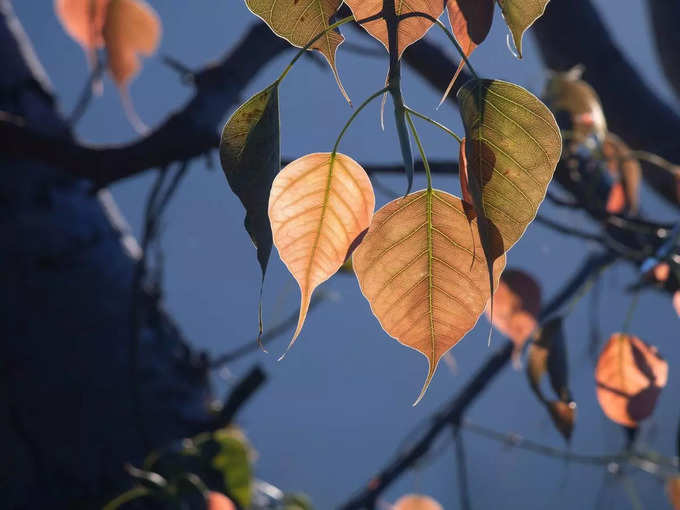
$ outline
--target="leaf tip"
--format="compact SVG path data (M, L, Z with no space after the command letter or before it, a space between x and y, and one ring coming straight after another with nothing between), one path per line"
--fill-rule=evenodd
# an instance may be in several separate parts
M428 359L428 373L426 379L419 395L415 401L412 405L414 408L421 401L428 389L431 381L435 373L437 367L437 363L433 363Z

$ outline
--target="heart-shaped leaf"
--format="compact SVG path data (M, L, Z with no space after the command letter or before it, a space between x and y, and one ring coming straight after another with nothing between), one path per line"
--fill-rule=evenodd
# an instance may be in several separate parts
M103 47L104 43L102 32L107 6L110 0L57 0L54 5L57 16L67 33L82 46L86 53L89 63L93 64L96 49Z
M561 154L561 135L552 113L540 100L521 87L507 82L486 80L469 80L459 91L457 97L465 128L465 158L459 162L466 166L461 175L464 197L467 189L472 199L482 245L489 267L489 277L493 295L492 262L509 250L522 235L536 215L538 207L543 200Z
M275 83L255 95L243 104L230 118L223 128L220 145L220 158L227 181L246 209L246 215L244 225L256 248L258 261L261 268L263 284L267 266L272 247L272 233L267 211L272 184L280 169L280 140L279 125L278 84ZM262 333L261 304L260 305L260 334ZM261 285L260 298L262 294Z
M398 23L397 38L397 53L400 58L406 48L424 36L434 23L428 19L420 16L414 16L403 19ZM403 0L399 0L394 2L396 16L417 12L424 13L438 19L444 11L445 4L444 0L411 0L407 2ZM356 19L365 19L383 11L383 0L345 0ZM361 24L366 31L383 44L389 52L388 31L385 19L379 19Z
M361 290L369 302L373 312L386 332L401 343L422 353L428 359L428 371L425 383L416 403L422 398L442 356L462 338L475 325L489 298L486 263L476 229L471 229L460 199L440 190L422 190L390 202L377 212L365 237L353 255L353 264ZM494 278L497 282L506 261L502 253L494 265Z
M443 507L436 501L432 498L424 495L410 494L402 497L396 502L392 508L392 510L443 510Z
M297 47L304 47L316 36L329 28L331 18L342 4L342 0L246 0L246 4L251 11L267 23L273 32ZM340 80L336 65L336 53L339 46L345 39L337 30L328 30L310 47L322 53L329 63L341 92L349 103L349 98Z
M613 421L626 427L636 427L639 422L651 415L662 388L666 385L668 374L668 363L658 355L657 349L648 345L637 337L621 333L617 333L611 336L607 344L600 355L595 371L596 389L598 401L604 413Z
M375 197L369 177L361 166L348 156L342 154L314 153L302 157L290 163L275 177L269 200L269 212L274 242L281 258L300 286L301 302L298 324L288 348L292 347L302 328L314 289L338 271L345 261L355 241L368 227L371 222L375 205Z
M549 0L498 0L500 6L505 20L512 34L514 45L517 51L517 57L522 58L522 39L525 32L544 12Z

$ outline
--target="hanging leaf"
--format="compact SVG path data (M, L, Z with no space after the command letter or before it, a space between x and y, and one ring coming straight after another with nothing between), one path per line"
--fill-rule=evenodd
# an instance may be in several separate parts
M428 371L425 383L416 403L422 398L442 356L462 338L475 324L483 311L489 296L485 261L477 232L470 228L460 199L440 190L422 190L390 202L377 212L365 237L353 256L353 264L360 287L385 332L403 344L422 353L428 359ZM494 278L496 283L505 264L505 258L502 254L494 265Z
M275 34L285 39L293 45L300 48L304 47L316 36L329 28L331 18L342 4L342 0L311 0L303 3L298 0L246 0L246 4L250 10L264 21ZM339 88L346 100L351 102L341 82L336 65L336 53L339 46L345 40L338 30L329 30L310 46L324 55L331 68Z
M605 159L609 172L617 181L610 192L607 208L608 212L617 213L626 212L633 215L637 214L639 207L639 194L642 169L638 160L632 157L630 149L620 138L612 133L608 133L602 144L602 154Z
M206 501L207 510L237 510L236 507L231 500L222 494L214 491L210 491L207 496Z
M398 53L399 59L406 48L423 37L433 24L429 19L419 16L414 16L403 19L398 23L397 42ZM444 10L445 4L444 0L410 0L408 3L404 1L394 1L395 11L398 16L414 12L426 13L436 19L440 17ZM383 8L383 0L348 0L344 2L349 6L355 18L360 19L368 18L381 12ZM388 31L385 19L379 19L362 24L363 28L371 35L382 43L389 52Z
M544 12L549 0L498 0L500 6L505 20L512 34L514 45L517 51L517 56L522 59L522 39L525 32Z
M668 363L658 355L656 348L649 346L637 337L621 333L617 333L611 336L600 356L595 370L596 390L598 401L605 415L613 421L626 427L635 428L640 421L651 415L662 388L666 385L668 373Z
M394 510L443 510L443 507L436 501L430 497L422 495L411 494L402 497L396 502L392 508Z
M464 163L467 188L472 199L482 246L487 260L490 286L493 296L492 262L509 250L522 235L536 215L538 207L543 200L561 154L561 135L553 116L545 105L522 87L498 80L469 80L459 91L457 97L466 131Z
M533 277L525 272L515 269L506 269L501 276L498 288L494 297L496 306L493 321L493 326L504 335L508 337L515 345L515 352L519 353L525 342L536 328L541 306L541 291L540 287ZM490 314L487 307L487 318Z
M301 303L298 324L288 348L292 346L302 329L314 289L338 271L344 262L355 241L370 225L375 205L375 199L371 183L364 169L348 156L337 154L333 160L330 153L316 153L304 156L287 165L277 176L272 187L268 207L275 245L281 258L297 281L301 291Z
M569 441L573 432L576 415L576 405L573 401L569 403L557 400L558 401L551 401L546 403L550 416L556 428L565 439L567 441Z
M668 498L674 510L680 510L680 476L675 476L668 479L666 483L666 490Z
M447 4L447 11L450 24L454 35L466 57L470 56L474 49L484 41L490 30L493 20L494 0L449 0ZM448 95L465 63L461 57L459 65L440 102L440 106Z
M110 0L55 0L55 10L58 18L67 33L82 46L87 56L89 64L94 65L96 49L104 47L104 41L102 33L107 6Z
M227 181L246 209L245 227L255 246L262 275L260 291L260 336L262 332L261 303L262 287L272 247L272 233L267 211L272 184L280 169L280 146L278 92L278 84L275 83L255 95L242 105L230 118L223 128L220 145L220 158Z

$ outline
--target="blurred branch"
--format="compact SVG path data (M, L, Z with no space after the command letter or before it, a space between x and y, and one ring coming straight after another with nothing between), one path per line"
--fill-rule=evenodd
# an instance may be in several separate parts
M266 381L267 378L265 373L259 366L255 366L245 377L241 379L231 392L219 414L212 425L211 431L224 427L232 422L236 414L244 404Z
M659 59L665 76L678 98L680 98L680 55L677 50L680 46L680 32L676 23L680 17L680 3L672 0L647 0L647 4L650 14L653 34Z

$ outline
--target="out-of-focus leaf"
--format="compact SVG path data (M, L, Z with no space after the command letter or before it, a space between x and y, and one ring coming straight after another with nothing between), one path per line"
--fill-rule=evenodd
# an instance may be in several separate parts
M296 47L304 47L316 36L328 29L330 25L329 21L341 4L343 0L246 0L246 4L251 11L267 23L274 33L286 40ZM310 46L324 55L332 69L334 75L341 92L349 103L349 98L340 80L336 65L336 53L339 46L345 39L337 30L329 30Z
M231 500L224 495L220 493L214 491L210 491L206 499L207 510L236 510L236 507Z
M666 483L666 490L668 498L671 504L675 510L680 510L680 477L676 476L668 479Z
M493 20L494 0L449 0L447 4L447 13L453 33L466 57L469 57L476 47L484 41L490 30ZM465 63L461 57L459 65L442 98L440 105L448 95Z
M369 177L361 166L348 156L338 153L332 160L331 153L314 153L302 157L287 165L275 178L271 191L269 203L269 215L275 244L282 260L299 284L301 293L301 304L298 324L288 348L292 346L302 329L314 289L338 271L355 241L368 227L371 222L375 205L375 197Z
M576 415L576 404L573 402L565 402L559 400L555 401L551 401L546 403L550 416L557 429L566 440L569 441L573 431Z
M442 356L474 326L482 312L489 297L486 263L476 229L471 229L459 198L439 190L422 190L390 202L377 212L365 237L353 256L354 269L361 289L384 330L401 343L422 353L428 359L428 371L425 383L416 403L422 398ZM505 264L505 257L501 254L493 268L496 283Z
M570 141L576 144L581 144L589 135L594 134L600 142L604 141L607 131L607 124L600 100L594 89L587 83L580 79L583 72L583 67L577 66L565 72L552 72L545 89L544 96L547 104L554 113L567 112L571 121L571 126L561 126L571 131Z
M467 187L472 198L481 242L488 265L489 283L493 296L492 262L509 250L522 235L536 215L539 206L543 200L561 154L561 135L552 113L541 101L520 86L497 80L471 80L461 87L457 96L466 132L465 155Z
M496 308L493 319L493 326L514 343L516 352L520 351L526 341L537 326L537 321L541 306L541 291L540 287L534 278L526 272L520 270L507 268L501 276L498 288L494 296ZM487 318L490 314L487 307Z
M305 494L295 493L285 495L283 503L283 510L313 510L313 506L309 498Z
M680 316L680 289L673 294L673 300L672 298L673 305L678 316L679 318Z
M651 415L662 388L666 385L668 374L668 363L658 355L657 349L648 345L637 337L621 333L617 333L612 335L601 353L595 370L596 390L598 401L604 413L613 421L626 427L636 427L640 421Z
M414 494L402 496L392 507L393 510L443 510L443 507L435 500L429 496Z
M95 50L104 46L102 31L107 7L110 0L55 0L55 10L58 18L67 33L82 46L88 58L90 64L94 64L94 54Z
M413 16L400 21L398 25L398 54L400 58L406 48L424 36L433 25L432 21L423 17ZM445 4L444 0L410 0L409 2L395 1L395 10L397 15L402 15L414 12L420 12L428 14L434 18L439 18L444 10ZM381 12L383 8L383 0L345 0L357 20L367 18ZM370 34L381 42L389 52L387 23L383 18L362 24L363 28Z
M226 490L242 508L246 508L250 506L252 494L252 470L250 462L251 449L244 435L238 429L226 428L215 431L205 443L198 442L199 449L211 444L217 446L215 454L211 457L211 463L214 469L221 473Z
M505 20L512 34L514 45L517 51L517 57L522 58L522 39L525 32L544 12L549 0L498 0L500 6Z
M263 283L272 247L272 231L267 211L272 184L280 169L280 143L278 93L278 84L275 83L255 95L242 105L231 117L223 128L220 145L220 157L223 170L231 188L245 206L246 214L244 225L256 248L258 261L261 269ZM260 335L262 331L262 321L260 312Z
M607 211L613 213L626 212L630 214L637 214L639 207L639 195L641 175L641 166L637 159L631 157L631 152L627 145L616 135L608 132L602 144L602 154L606 161L607 167L611 175L618 180L612 189L607 206ZM617 197L615 193L622 194L623 202ZM618 183L620 192L615 192Z

